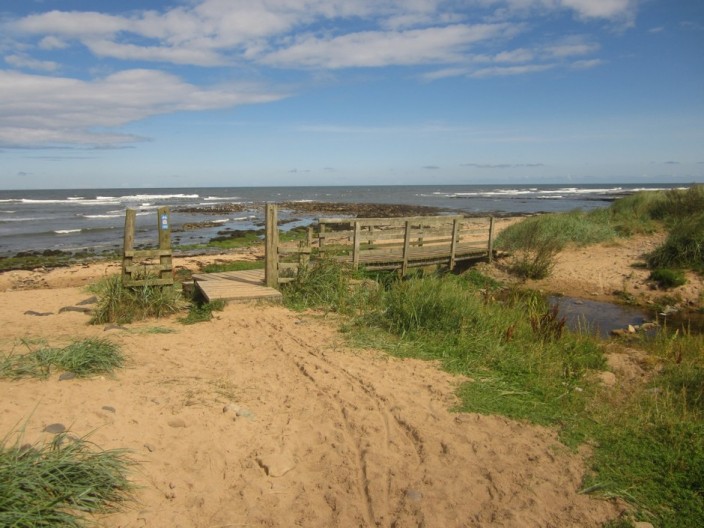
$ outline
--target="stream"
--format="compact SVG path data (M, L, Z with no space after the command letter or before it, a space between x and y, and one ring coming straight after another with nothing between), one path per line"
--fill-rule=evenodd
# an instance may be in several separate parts
M683 330L698 333L704 332L704 314L683 312L676 312L666 316L638 307L606 302L595 301L565 296L548 296L549 304L558 307L560 316L565 317L569 328L574 331L584 331L597 335L602 338L608 338L613 330L622 329L627 329L629 325L637 326L647 322L658 321L660 325L666 324L670 329L682 328Z

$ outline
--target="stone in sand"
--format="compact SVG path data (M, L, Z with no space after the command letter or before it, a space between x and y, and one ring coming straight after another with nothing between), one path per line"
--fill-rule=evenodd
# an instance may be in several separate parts
M64 424L58 423L54 423L46 426L43 430L45 432L53 434L58 434L62 433L66 431L66 428Z
M185 428L186 424L184 420L180 418L172 418L167 422L170 427L177 428Z
M68 371L70 372L65 372L60 375L58 379L60 380L58 381L63 381L75 379L77 377L75 373Z

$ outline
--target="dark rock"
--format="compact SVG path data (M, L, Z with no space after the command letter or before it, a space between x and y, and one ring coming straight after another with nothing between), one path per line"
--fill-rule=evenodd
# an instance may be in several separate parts
M116 413L116 409L114 407L106 405L107 406L102 406L102 410L112 413Z
M78 376L73 372L68 371L63 373L58 377L59 381L63 381L75 379Z
M95 296L91 296L93 297L88 298L77 303L78 306L83 306L92 304L96 304L98 302L98 298Z
M53 434L58 434L63 433L67 430L65 426L66 425L64 425L60 423L54 423L46 426L43 430L45 432Z
M24 312L25 315L36 316L40 316L40 317L52 315L54 313L50 312L39 312L32 310L28 310Z
M78 312L88 314L92 312L92 308L87 307L73 306L66 306L59 309L59 313L70 312Z

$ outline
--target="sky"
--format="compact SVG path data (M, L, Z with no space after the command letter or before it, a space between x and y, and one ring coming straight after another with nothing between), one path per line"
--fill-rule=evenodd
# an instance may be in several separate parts
M170 0L0 0L0 189L331 185L665 183L704 182L704 0Z

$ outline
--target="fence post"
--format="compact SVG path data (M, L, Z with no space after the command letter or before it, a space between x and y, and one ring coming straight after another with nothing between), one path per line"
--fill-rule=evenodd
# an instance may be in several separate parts
M408 266L409 249L410 245L411 227L411 223L408 219L405 222L405 230L403 252L402 276L405 276Z
M173 271L171 251L171 245L170 212L168 207L161 207L157 209L158 223L159 259L160 267L159 279L168 279L173 277Z
M460 219L456 218L453 220L452 235L449 265L449 269L453 270L456 264L455 259L456 251L459 235L459 231Z
M493 245L494 223L494 218L492 215L490 218L489 230L488 251L488 259L490 263L493 261Z
M127 270L134 264L134 241L136 217L136 210L128 208L126 208L123 249L122 276L123 283L131 279L131 275Z
M267 203L266 208L265 253L265 285L274 288L278 287L278 225L277 204Z
M354 270L357 270L359 266L360 248L361 229L359 221L355 220L354 223L353 248L352 263Z

